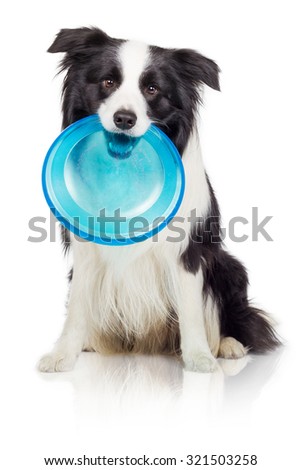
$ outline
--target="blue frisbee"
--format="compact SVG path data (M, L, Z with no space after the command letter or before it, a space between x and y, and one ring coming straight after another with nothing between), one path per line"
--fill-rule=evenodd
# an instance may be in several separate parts
M76 122L64 130L52 144L45 158L42 174L43 191L48 204L55 216L64 226L82 239L105 245L126 245L146 240L161 231L175 216L183 198L185 181L183 166L179 153L169 138L153 124L142 137L137 138L129 137L124 134L109 133L103 127L97 115L92 115Z

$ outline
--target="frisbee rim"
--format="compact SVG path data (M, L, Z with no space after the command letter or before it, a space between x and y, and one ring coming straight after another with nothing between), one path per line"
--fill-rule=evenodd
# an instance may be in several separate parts
M164 220L150 230L142 233L140 235L117 238L103 235L97 236L91 234L79 227L71 223L57 208L51 198L47 184L47 173L49 161L55 151L55 147L63 142L69 133L74 131L78 127L86 125L91 121L99 122L100 126L104 129L97 114L93 114L76 121L63 130L53 142L48 151L44 160L42 170L42 186L44 195L47 203L51 211L57 219L64 227L82 240L96 243L102 245L122 246L134 244L151 238L164 229L172 220L178 211L183 199L185 187L185 176L184 169L181 157L176 147L166 134L155 125L151 124L147 132L152 131L157 132L170 148L176 161L176 165L179 171L179 178L180 184L178 197L170 213L164 216Z

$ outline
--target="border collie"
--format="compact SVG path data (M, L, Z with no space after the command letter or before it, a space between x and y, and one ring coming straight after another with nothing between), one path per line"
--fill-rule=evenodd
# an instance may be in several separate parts
M106 131L142 136L152 123L162 129L174 143L182 157L186 178L186 188L184 198L178 213L185 221L185 239L176 243L167 240L170 228L166 227L156 238L128 246L103 246L88 242L82 243L64 228L63 235L66 251L71 246L73 254L73 268L70 273L70 290L66 319L63 331L52 352L41 358L38 368L44 372L72 370L80 351L154 353L174 353L181 356L186 369L191 371L210 372L215 370L217 357L240 358L248 352L259 353L274 349L280 343L266 313L251 306L247 296L248 277L244 266L224 249L220 235L219 208L211 185L203 165L197 129L197 112L201 99L203 84L219 91L219 69L215 62L190 49L169 49L147 45L139 42L112 38L97 28L61 29L49 49L51 53L65 53L61 63L61 70L66 72L63 88L63 128L83 117L97 113ZM193 225L187 222L192 210L197 214Z

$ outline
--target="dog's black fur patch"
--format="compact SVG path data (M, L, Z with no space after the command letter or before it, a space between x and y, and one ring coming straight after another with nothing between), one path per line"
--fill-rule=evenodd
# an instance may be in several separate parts
M182 255L181 260L187 270L195 275L201 266L204 280L203 289L205 297L211 295L217 305L219 313L221 336L226 337L230 336L238 340L253 353L261 353L272 350L279 346L280 342L266 314L262 311L250 305L247 292L248 286L248 277L246 269L241 262L227 252L223 245L220 229L220 210L213 190L208 178L211 200L211 207L206 218L196 223L191 233L188 247Z

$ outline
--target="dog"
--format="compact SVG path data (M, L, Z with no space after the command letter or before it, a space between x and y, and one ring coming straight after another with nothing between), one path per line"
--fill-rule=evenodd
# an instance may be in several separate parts
M224 248L221 237L219 205L203 165L197 129L198 108L201 103L204 84L219 91L219 68L214 61L191 49L170 49L148 45L135 41L112 38L100 29L83 27L75 29L61 29L48 51L52 53L64 53L60 70L66 72L62 93L63 128L86 116L97 113L105 129L109 132L122 133L137 137L142 136L153 123L167 134L181 155L186 177L186 189L178 214L184 221L186 238L177 242L168 241L168 225L155 239L126 246L106 246L88 242L81 242L63 227L63 237L66 251L71 247L73 254L73 267L70 273L70 289L66 318L63 331L52 352L42 357L38 366L40 371L47 372L72 370L80 351L150 353L166 353L179 355L187 371L212 372L216 369L216 358L240 358L248 353L263 353L277 347L280 342L268 315L250 304L247 294L248 278L245 267ZM192 210L197 215L193 223L187 223Z

